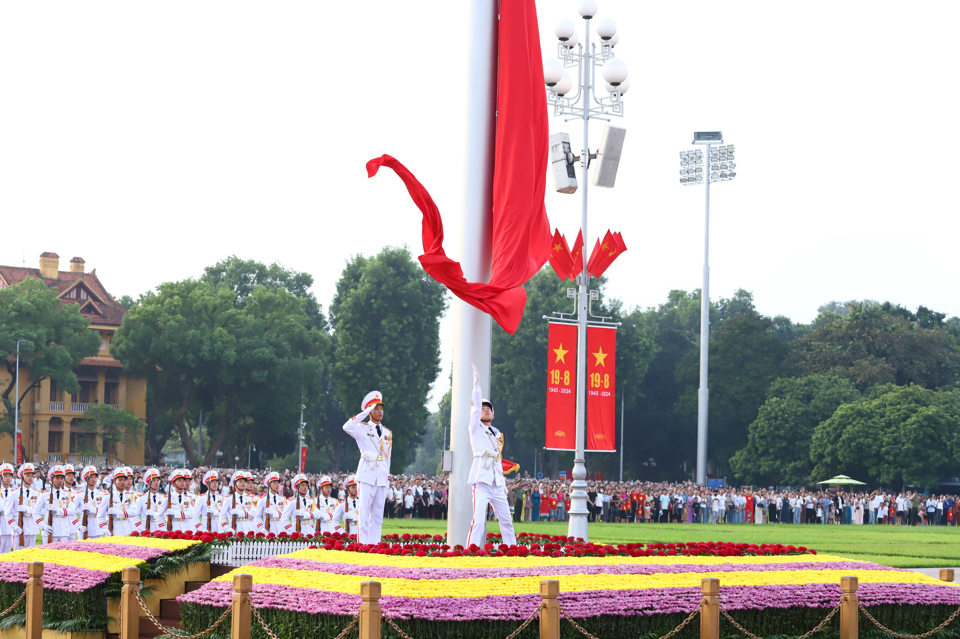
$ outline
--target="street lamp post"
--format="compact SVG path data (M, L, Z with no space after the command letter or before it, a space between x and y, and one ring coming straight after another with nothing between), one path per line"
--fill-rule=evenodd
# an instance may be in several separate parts
M583 119L583 148L580 158L583 176L581 229L584 248L581 252L582 269L578 279L578 322L576 424L576 447L571 490L571 507L569 514L568 536L589 540L585 458L587 361L587 328L589 312L589 276L587 266L589 250L588 233L588 189L587 170L596 155L591 155L588 144L590 119L610 120L608 116L623 116L622 97L629 85L626 65L614 56L614 48L619 40L615 23L608 19L601 20L596 29L601 41L599 50L590 40L590 24L597 12L597 3L593 0L582 0L578 10L584 21L584 42L580 45L574 25L570 21L562 20L554 30L558 40L558 61L548 61L544 68L544 78L548 88L548 105L553 107L554 116L567 116L566 120ZM596 90L596 72L601 69L608 96L598 96ZM573 79L565 72L564 68L576 68L578 82L576 95L569 95L574 86Z
M15 375L16 379L15 398L14 404L15 408L15 415L14 419L15 425L14 443L15 449L14 454L14 458L19 465L23 461L20 457L20 439L19 416L19 403L20 399L19 390L19 370L20 348L20 343L26 340L21 340L16 341L16 371Z
M709 293L709 239L710 183L733 180L736 175L735 169L734 145L724 145L722 132L695 132L692 144L706 146L706 155L701 149L680 151L680 183L685 186L705 184L705 219L703 281L701 296L701 323L700 384L698 396L697 483L706 486L709 390L708 383L709 315L710 308Z

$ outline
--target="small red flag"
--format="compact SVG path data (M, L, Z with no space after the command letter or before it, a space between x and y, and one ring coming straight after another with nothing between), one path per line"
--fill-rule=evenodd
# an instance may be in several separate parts
M570 274L570 279L573 280L579 275L582 270L583 265L582 262L582 254L583 242L582 229L578 234L577 238L574 244L571 256L573 261L573 267Z
M563 280L570 276L571 271L573 267L573 260L565 238L560 233L558 229L554 232L551 248L551 252L549 261L559 278Z
M604 237L602 242L592 255L588 270L592 276L600 277L620 254L626 251L627 249L620 233L611 233L609 230Z

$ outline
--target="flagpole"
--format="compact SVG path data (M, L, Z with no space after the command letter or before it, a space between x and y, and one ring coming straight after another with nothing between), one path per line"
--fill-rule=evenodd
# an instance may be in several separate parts
M468 100L466 153L463 196L464 200L460 232L460 262L466 281L485 282L489 280L491 263L492 207L497 99L498 21L499 0L471 0L469 21ZM449 487L447 543L466 545L473 513L473 498L467 482L473 455L468 428L473 381L471 362L477 366L484 389L488 394L491 375L491 316L455 297L453 303L454 321L450 445L452 464Z

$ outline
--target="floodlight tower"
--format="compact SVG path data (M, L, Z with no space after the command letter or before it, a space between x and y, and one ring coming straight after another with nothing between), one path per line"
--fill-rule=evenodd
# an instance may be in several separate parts
M706 155L702 149L680 151L680 183L685 186L704 184L706 189L703 280L701 295L701 341L700 364L700 384L698 396L698 426L696 479L699 484L706 485L707 467L708 408L709 402L708 377L709 315L710 308L709 293L709 239L710 183L733 180L736 176L735 169L734 145L724 145L722 132L695 132L692 144L706 146Z
M584 21L584 42L580 44L574 25L570 20L561 20L554 31L558 39L557 60L548 60L544 66L544 77L547 88L548 105L553 107L554 115L583 120L583 148L579 158L567 151L565 164L572 170L573 162L579 159L583 174L581 230L584 248L581 252L582 269L578 279L578 324L576 420L576 445L569 517L568 536L589 540L585 461L587 362L587 329L589 313L589 275L587 271L589 248L587 221L588 205L588 182L585 175L592 161L598 159L598 154L591 154L588 145L589 123L591 119L609 120L609 116L623 116L622 96L629 88L627 64L614 57L614 48L619 40L616 24L611 19L602 19L595 27L600 40L599 50L590 40L590 24L599 9L595 0L582 0L577 10ZM592 180L596 186L613 187L624 130L610 127L611 135L603 135L606 141L616 141L615 158L603 158L597 163ZM596 90L597 72L602 73L607 96L598 95ZM575 83L565 68L576 68L577 79L576 94L570 95ZM575 179L560 192L571 193L577 189Z

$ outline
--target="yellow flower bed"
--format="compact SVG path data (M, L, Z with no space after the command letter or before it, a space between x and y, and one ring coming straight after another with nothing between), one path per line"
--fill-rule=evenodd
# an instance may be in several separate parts
M850 570L815 570L744 572L700 572L665 574L610 574L530 576L507 578L463 579L419 579L379 578L383 595L417 598L448 597L472 597L522 595L538 592L541 580L546 578L559 580L561 592L578 592L602 590L635 590L688 587L699 587L703 578L718 578L722 587L735 586L791 585L838 583ZM246 566L242 572L253 575L254 584L271 584L354 594L359 592L361 583L371 578L363 575L345 575L316 571ZM935 579L918 573L894 571L865 570L855 571L860 583L945 584ZM226 575L214 581L229 581L233 577Z
M454 569L487 568L520 568L561 566L616 565L699 565L819 563L851 560L839 556L803 554L797 555L726 557L702 556L628 557L618 556L596 557L538 557L534 556L520 557L454 557L446 558L382 555L319 549L306 549L283 556L292 559L305 559L363 566L378 566L402 568L417 568L438 567Z
M0 555L0 562L40 562L85 569L112 572L118 572L131 565L131 559L124 557L92 552L52 549L48 549L43 546L37 546Z
M200 541L175 539L163 539L123 536L112 536L93 539L80 540L84 542L101 543L112 543L153 548L172 552L186 549L197 544L202 543Z

